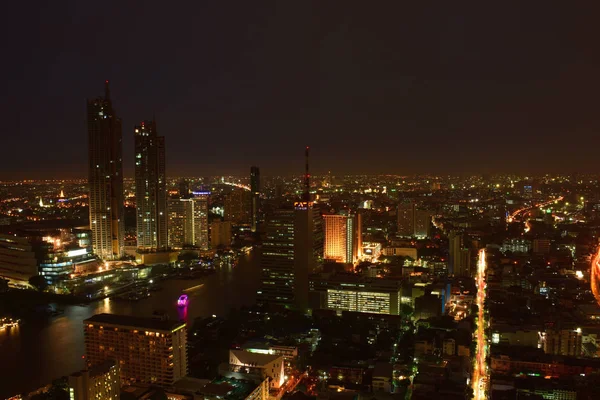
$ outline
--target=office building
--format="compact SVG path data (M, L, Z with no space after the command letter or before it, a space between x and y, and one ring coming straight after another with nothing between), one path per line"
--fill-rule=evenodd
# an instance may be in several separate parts
M414 233L414 218L415 204L412 202L403 202L398 205L397 214L397 235L401 237L412 237Z
M397 212L397 236L402 237L410 237L425 238L430 236L431 232L431 222L432 216L430 212L426 210L418 210L414 202L402 202L398 205Z
M134 381L165 386L169 386L187 374L187 331L185 322L178 322L110 314L98 314L84 321L84 327L86 351L86 360L89 367L93 367L101 364L108 360L115 360L119 365L121 379L123 383Z
M120 379L119 364L113 360L109 360L91 368L73 374L68 377L69 396L70 400L116 400L120 399Z
M265 225L265 238L263 242L261 263L262 273L262 286L258 293L258 301L262 304L275 304L304 310L308 308L308 274L320 269L322 265L324 244L322 218L319 210L313 206L309 193L308 152L308 147L306 153L306 160L305 189L302 201L295 202L293 209L277 209L268 216Z
M0 233L0 277L6 279L27 282L33 276L38 275L37 259L33 247L27 238L4 234Z
M426 238L431 236L431 222L432 216L430 212L425 210L414 210L414 231L413 235L418 238Z
M163 136L157 136L156 121L144 121L134 128L135 148L135 179L137 234L137 249L144 251L164 251L168 248L167 227L167 197L165 167L165 141Z
M112 260L120 258L124 255L124 209L122 155L122 133L121 120L116 116L110 97L108 80L105 84L105 96L87 101L87 120L89 155L88 181L89 185L89 219L92 232L93 250L101 259Z
M192 197L173 197L168 199L168 239L169 247L174 248L196 248L204 250L208 249L209 242L208 225L208 201L210 192L193 192Z
M343 274L330 277L323 275L311 275L309 292L310 299L309 304L311 309L331 309L339 312L346 311L381 314L399 315L401 295L400 281L374 278L368 278L351 274Z
M179 249L183 248L185 243L192 243L192 239L186 240L185 232L192 232L192 228L186 229L186 223L190 222L193 220L191 216L191 205L183 198L177 196L167 198L167 211L168 221L167 225L168 229L168 248ZM188 216L188 207L190 209L190 213Z
M323 215L324 231L324 259L342 263L353 263L357 261L359 252L359 223L360 215L345 213L347 214L329 215Z
M566 356L580 357L582 354L582 331L579 327L574 329L549 329L541 334L542 336L543 349L546 354L550 354Z
M252 165L250 175L251 202L251 232L257 232L258 228L259 221L260 203L260 172L258 167Z
M210 234L211 238L211 248L215 249L221 247L227 248L231 246L232 232L232 223L229 221L216 221L211 223L211 230Z
M463 234L454 232L449 235L449 270L452 275L459 277L466 277L470 276L471 270L471 251L467 246L465 238Z
M551 240L549 239L534 239L533 244L533 253L538 254L549 254L551 249Z
M231 222L236 225L248 225L251 221L251 209L252 193L244 189L237 189L237 188L225 196L224 207L224 219Z
M74 273L89 269L96 269L99 264L98 258L93 254L92 249L89 230L73 228L74 229L39 229L19 230L16 234L10 235L0 234L0 277L18 281L26 281L33 276L40 275L44 277L48 284L55 285L68 278Z

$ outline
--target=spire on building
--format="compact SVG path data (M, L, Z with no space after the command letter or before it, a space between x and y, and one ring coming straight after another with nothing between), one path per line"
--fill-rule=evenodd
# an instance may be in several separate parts
M306 146L305 153L305 166L304 187L304 191L303 198L302 200L306 202L310 202L310 184L309 163L309 146Z
M110 98L110 94L109 81L107 80L105 80L105 100L109 100Z
M63 199L61 198L65 198L63 189L61 189L59 197L59 198Z

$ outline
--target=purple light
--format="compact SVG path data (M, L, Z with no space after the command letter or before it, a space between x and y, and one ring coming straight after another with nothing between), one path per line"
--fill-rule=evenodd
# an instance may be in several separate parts
M177 302L178 306L181 307L186 307L188 304L188 296L184 294L180 296Z

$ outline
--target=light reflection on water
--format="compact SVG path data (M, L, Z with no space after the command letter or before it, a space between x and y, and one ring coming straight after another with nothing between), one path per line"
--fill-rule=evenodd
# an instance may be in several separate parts
M83 368L84 342L82 321L98 313L111 313L151 317L154 311L164 312L173 320L181 320L192 323L195 318L209 316L213 314L224 315L233 307L253 304L259 281L258 257L252 254L244 256L235 267L222 267L214 274L200 279L164 281L160 283L163 289L138 302L126 302L111 300L102 300L86 306L64 306L64 314L54 318L28 321L17 328L0 332L0 399L50 383L52 379L69 374ZM177 299L184 289L201 284L205 285L188 293L189 305L184 308L177 307Z

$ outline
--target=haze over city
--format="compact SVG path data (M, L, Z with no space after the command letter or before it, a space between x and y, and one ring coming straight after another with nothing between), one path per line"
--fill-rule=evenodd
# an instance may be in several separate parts
M593 141L599 129L597 92L600 88L598 38L600 31L593 18L599 7L594 1L565 7L527 2L492 4L383 4L303 2L243 2L238 4L191 2L175 7L164 7L164 2L148 1L141 5L117 0L98 3L69 1L32 7L25 2L8 3L1 41L5 56L0 71L5 78L1 110L4 153L0 161L0 179L85 177L86 147L84 100L102 93L99 83L110 79L114 98L123 121L126 175L132 176L133 125L156 114L161 134L168 138L169 175L178 176L241 174L247 165L260 163L265 175L302 174L290 160L300 159L296 148L312 145L315 172L364 173L594 172L596 165Z

